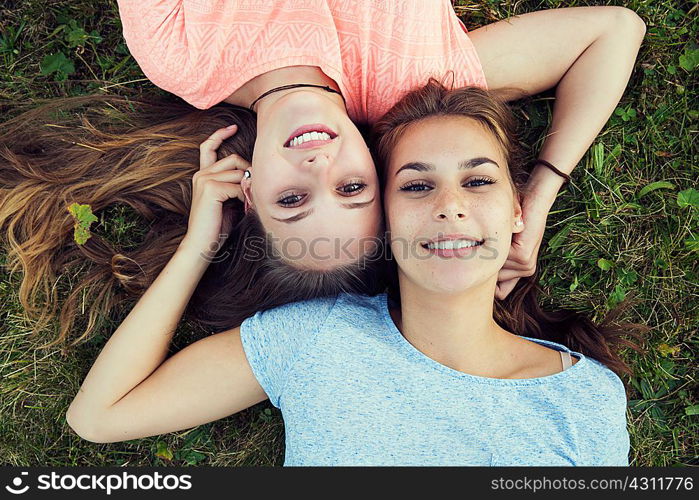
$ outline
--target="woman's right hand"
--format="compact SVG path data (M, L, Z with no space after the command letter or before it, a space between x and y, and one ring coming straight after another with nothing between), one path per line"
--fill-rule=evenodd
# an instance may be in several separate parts
M217 130L200 145L200 169L192 177L192 200L187 232L181 244L197 251L213 257L232 230L233 222L233 214L230 208L224 209L223 204L228 199L237 198L244 202L244 196L240 183L245 170L251 165L235 153L217 161L217 151L223 141L237 133L237 125Z

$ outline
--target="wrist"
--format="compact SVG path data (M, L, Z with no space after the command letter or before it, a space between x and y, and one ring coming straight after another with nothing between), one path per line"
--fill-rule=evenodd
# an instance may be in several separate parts
M554 172L544 165L537 164L531 172L527 184L527 193L526 197L531 202L535 202L538 204L548 204L548 208L553 205L558 193L565 182L564 178Z
M189 260L198 264L203 267L207 267L214 255L213 254L209 247L205 248L189 239L185 236L180 242L176 250L175 254L179 256L180 255Z

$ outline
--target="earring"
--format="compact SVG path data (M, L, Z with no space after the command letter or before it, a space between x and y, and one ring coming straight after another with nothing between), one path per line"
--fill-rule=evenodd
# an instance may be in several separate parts
M251 173L249 169L246 169L244 172L244 178L247 179L251 178Z
M518 227L523 225L524 224L522 220L517 220L515 223Z

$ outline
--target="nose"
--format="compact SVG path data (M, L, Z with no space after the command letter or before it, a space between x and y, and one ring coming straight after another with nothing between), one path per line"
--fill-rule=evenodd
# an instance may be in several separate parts
M443 190L436 202L434 209L434 219L438 221L449 221L465 219L467 214L467 212L464 201L460 195L450 190Z
M328 166L331 162L331 158L329 154L321 152L319 152L311 155L304 159L302 163L303 166L315 168L323 168Z

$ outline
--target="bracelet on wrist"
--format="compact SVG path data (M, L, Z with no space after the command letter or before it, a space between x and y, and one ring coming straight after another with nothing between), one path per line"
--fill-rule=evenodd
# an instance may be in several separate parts
M554 172L558 175L564 178L564 185L570 182L571 179L569 175L561 171L553 165L547 161L542 159L538 159L533 162L533 167L536 167L536 165L541 164L545 166Z

